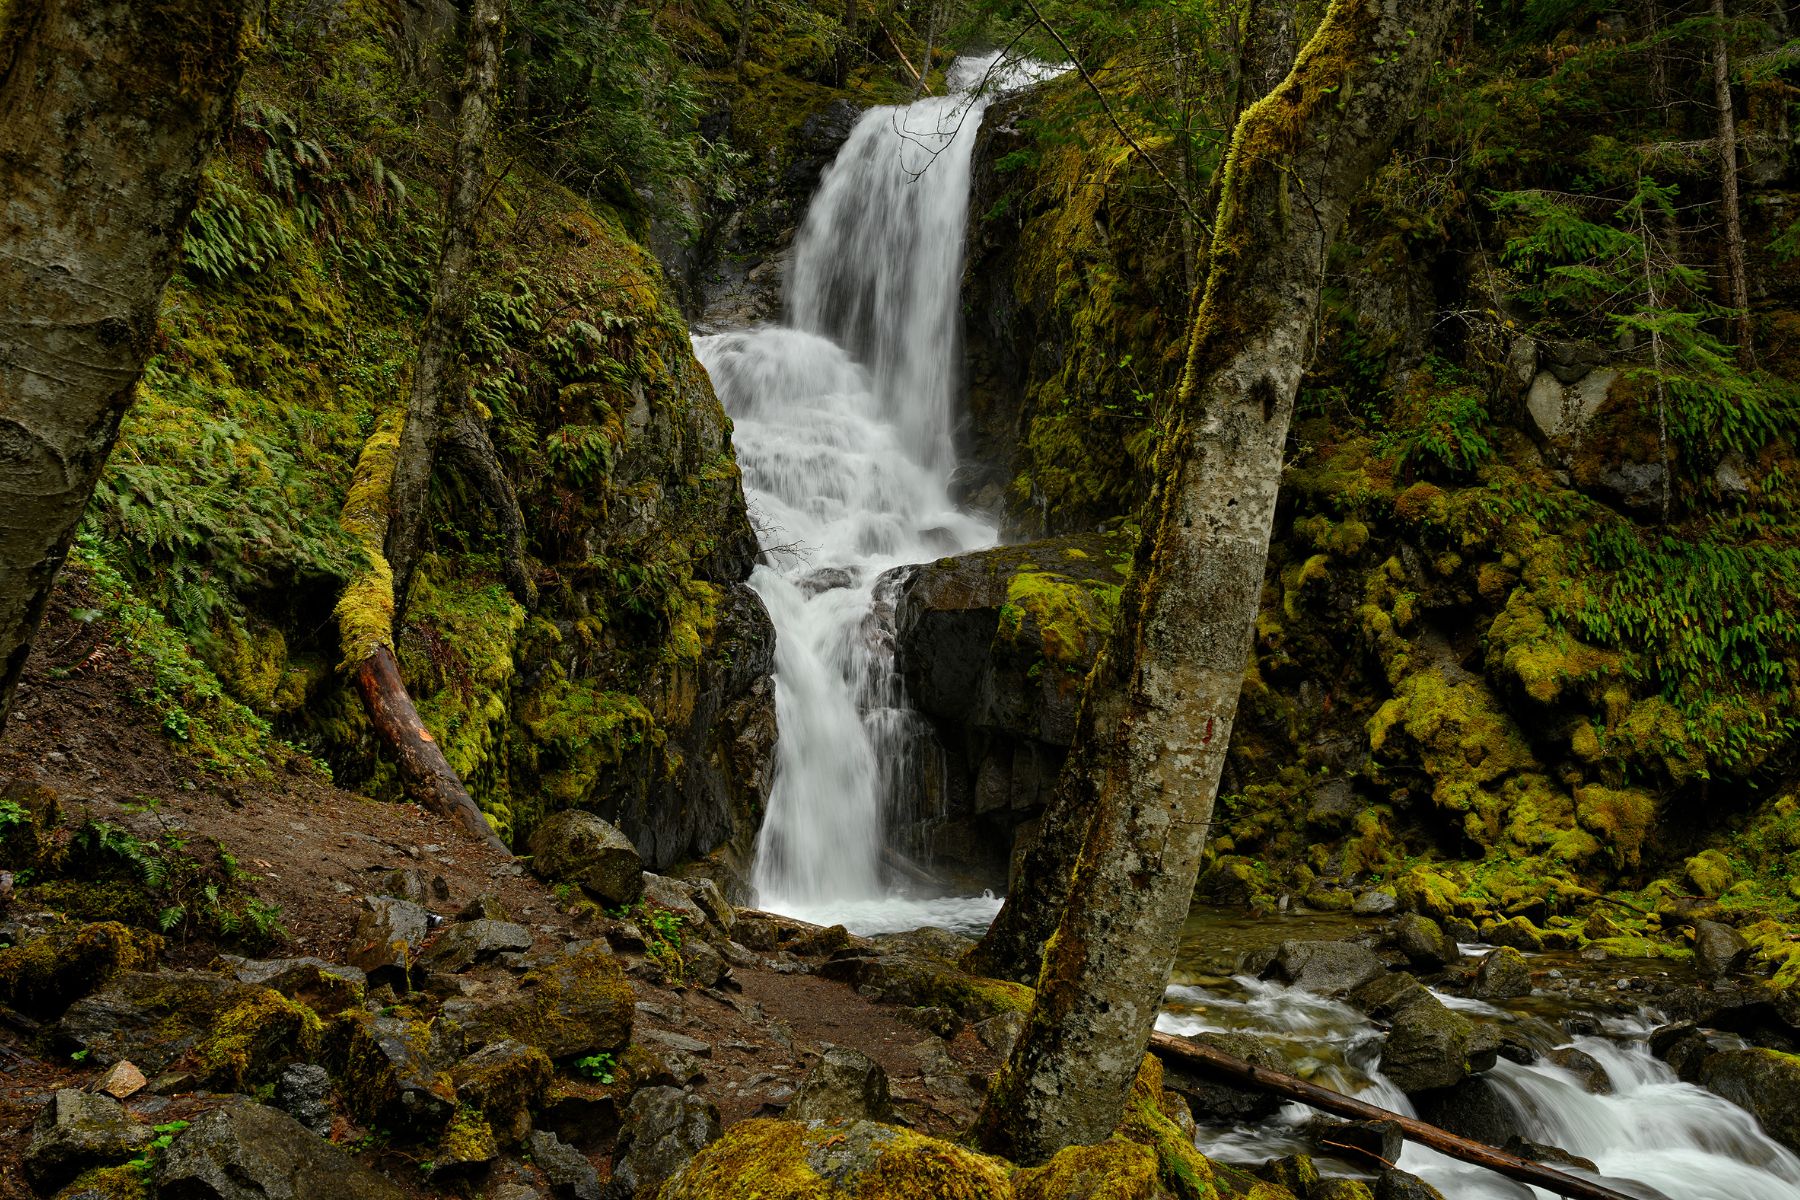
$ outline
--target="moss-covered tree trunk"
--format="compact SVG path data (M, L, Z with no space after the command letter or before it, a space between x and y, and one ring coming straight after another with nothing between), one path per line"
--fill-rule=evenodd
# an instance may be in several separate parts
M218 134L240 72L245 0L5 0L0 3L0 719L3 723L52 586L150 354L162 293L180 258L183 232L197 197L204 157Z
M1293 403L1308 355L1327 257L1352 201L1412 111L1455 8L1448 0L1336 0L1284 83L1244 113L1228 159L1204 297L1193 326L1173 434L1162 445L1159 482L1117 624L1090 685L1090 700L1067 770L1094 809L1061 919L1048 944L1027 1029L991 1089L975 1130L985 1147L1024 1163L1042 1162L1064 1145L1102 1141L1116 1126L1158 1010L1192 893L1250 648Z
M438 267L433 279L431 307L422 332L411 383L406 418L394 464L385 555L393 574L397 609L402 613L422 549L430 484L440 446L445 412L463 385L457 359L468 312L468 279L476 243L476 224L487 187L485 153L498 86L505 0L473 0L465 34L467 67L458 110L456 137Z
M1739 362L1749 366L1753 356L1749 292L1738 173L1738 141L1730 79L1729 53L1726 39L1728 22L1724 0L1712 0L1711 9L1714 24L1711 51L1718 149L1723 252L1728 302L1733 311L1732 324Z

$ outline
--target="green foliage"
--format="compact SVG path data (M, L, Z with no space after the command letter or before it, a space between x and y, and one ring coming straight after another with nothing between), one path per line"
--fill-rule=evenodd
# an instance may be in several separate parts
M1394 455L1402 470L1468 475L1493 456L1494 449L1484 430L1489 420L1484 396L1473 386L1463 385L1444 391L1433 391L1424 399L1418 420L1384 434L1377 443L1381 453Z
M295 233L282 219L275 201L265 194L253 193L226 179L209 178L204 192L191 217L183 241L183 259L186 270L215 284L222 283L236 275L254 275L275 264L293 243Z
M133 1158L127 1161L127 1167L147 1178L154 1170L157 1157L171 1145L175 1135L188 1128L189 1122L183 1119L154 1125L153 1130L156 1136Z
M617 1064L616 1056L611 1053L601 1052L576 1059L573 1064L576 1071L588 1078L603 1085L614 1083Z

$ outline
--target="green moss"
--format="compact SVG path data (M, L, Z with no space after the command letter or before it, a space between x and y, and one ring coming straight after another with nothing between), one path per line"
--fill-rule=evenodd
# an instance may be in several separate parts
M1723 852L1710 848L1686 860L1684 870L1687 879L1701 895L1711 898L1717 898L1726 892L1738 879L1737 872Z
M41 1016L54 1015L78 997L103 987L124 972L150 969L163 947L161 937L111 921L54 929L23 944L0 949L0 1000L26 1013Z
M438 1170L491 1162L500 1156L500 1146L493 1128L479 1109L460 1104L438 1143L432 1159Z
M219 1090L247 1091L256 1084L270 1081L282 1065L315 1059L321 1043L322 1022L312 1010L273 991L262 988L219 1013L211 1020L207 1035L196 1049L197 1075Z
M1213 1164L1195 1148L1192 1141L1166 1110L1172 1103L1163 1089L1163 1065L1154 1055L1146 1054L1127 1097L1125 1112L1118 1130L1119 1136L1148 1147L1156 1154L1162 1186L1182 1200L1211 1200L1216 1193Z
M1044 1166L1020 1171L1012 1180L1018 1200L1157 1200L1166 1194L1161 1188L1159 1159L1149 1147L1125 1140L1115 1139L1093 1145L1066 1147Z
M404 416L395 410L385 415L365 442L357 462L339 522L363 552L365 562L344 589L335 607L343 669L351 671L379 648L393 649L394 579L384 552L389 520L389 500Z
M1641 790L1628 788L1611 788L1593 784L1576 789L1576 816L1582 826L1596 836L1611 853L1616 867L1636 867L1640 862L1645 839L1655 820L1657 805L1655 796Z
M1001 610L999 634L1017 640L1028 627L1039 641L1044 659L1059 666L1090 662L1111 625L1118 604L1119 586L1097 585L1046 572L1021 570L1009 579L1005 606Z
M129 1164L97 1168L85 1171L58 1193L58 1197L80 1197L84 1200L148 1200L152 1194L148 1172Z

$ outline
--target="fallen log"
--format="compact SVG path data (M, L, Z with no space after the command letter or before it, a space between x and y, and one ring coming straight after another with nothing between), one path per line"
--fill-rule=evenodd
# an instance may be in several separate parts
M420 718L401 677L396 660L388 646L378 646L356 666L355 679L372 725L395 757L406 795L426 808L459 822L472 834L509 857L512 852L496 834Z
M1152 1033L1149 1049L1158 1055L1179 1061L1182 1065L1248 1089L1269 1093L1351 1119L1387 1121L1399 1126L1404 1138L1461 1161L1486 1168L1509 1178L1575 1200L1642 1200L1634 1196L1544 1165L1408 1117L1354 1099L1285 1073L1262 1068L1208 1046L1162 1033Z
M915 84L915 88L923 89L925 85L925 80L918 68L914 66L891 32L884 23L878 21L878 25L890 46L913 79Z

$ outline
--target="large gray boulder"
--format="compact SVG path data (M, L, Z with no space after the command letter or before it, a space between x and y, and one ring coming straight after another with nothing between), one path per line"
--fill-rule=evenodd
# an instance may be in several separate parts
M289 1115L250 1101L237 1101L203 1114L182 1131L158 1160L157 1181L158 1200L404 1200L407 1193L333 1144L317 1137Z
M503 953L528 951L532 944L532 935L526 927L507 921L479 918L451 924L425 947L418 960L421 969L430 972L459 972L492 959Z
M655 1196L662 1185L702 1149L721 1136L721 1124L717 1108L699 1096L669 1086L640 1089L631 1099L616 1147L613 1174L604 1193L604 1200L638 1200Z
M1718 922L1701 919L1694 922L1694 948L1696 964L1704 975L1712 979L1741 969L1748 960L1751 949L1743 937L1733 928Z
M1793 1151L1800 1152L1800 1057L1761 1048L1722 1050L1705 1058L1698 1068L1699 1084L1752 1113L1770 1136Z
M1489 1001L1521 997L1531 994L1532 982L1529 967L1522 953L1515 948L1502 946L1486 955L1477 969L1470 991L1476 998Z
M1374 952L1363 946L1345 942L1290 940L1280 944L1269 962L1260 973L1262 978L1280 981L1325 996L1343 995L1388 973L1386 966Z
M529 841L532 872L545 881L575 883L606 905L623 905L635 902L643 892L643 862L633 841L617 828L591 813L573 809L555 814L535 829Z
M117 1100L103 1094L89 1094L76 1089L59 1089L35 1121L22 1163L26 1177L42 1195L50 1195L87 1168L120 1162L148 1144L156 1136L151 1127L134 1119Z
M800 1121L873 1119L886 1120L889 1104L889 1088L885 1070L868 1056L851 1048L834 1046L826 1049L820 1060L807 1075L784 1114L787 1119Z
M1397 922L1392 937L1393 945L1401 951L1415 969L1431 972L1441 970L1460 959L1460 952L1454 939L1447 935L1439 924L1427 916L1415 912L1403 914Z

